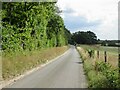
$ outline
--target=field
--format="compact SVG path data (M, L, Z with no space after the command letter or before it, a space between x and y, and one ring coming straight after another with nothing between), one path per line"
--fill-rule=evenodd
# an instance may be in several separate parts
M104 57L105 59L104 55L104 51L108 52L107 53L107 63L109 63L114 67L118 67L118 47L111 47L96 45L79 45L80 47L86 50L90 50L88 49L93 50L94 50L94 59L104 61L105 60ZM97 58L97 51L99 51L99 58Z
M17 76L22 74L28 70L40 65L44 63L48 62L48 60L50 60L56 57L65 52L68 48L67 46L62 46L64 47L56 47L45 49L39 50L28 52L21 53L13 55L9 56L11 55L3 56L2 59L2 75L4 80L8 80L13 78Z

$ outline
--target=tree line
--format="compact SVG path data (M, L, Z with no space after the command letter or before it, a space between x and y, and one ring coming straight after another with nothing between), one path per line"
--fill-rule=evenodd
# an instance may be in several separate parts
M97 37L95 33L91 31L85 31L87 32L83 31L80 31L73 33L71 37L71 40L72 44L100 44L102 46L107 46L120 47L120 40L103 40L97 39Z
M99 42L97 42L103 46L111 46L116 47L120 47L120 40L99 40Z
M56 2L3 2L2 5L2 44L2 50L5 51L14 52L26 50L30 50L29 51L37 49L51 47L55 47L60 46L67 45L71 34L65 27L64 22L60 15L58 14L61 12L57 6L56 7Z

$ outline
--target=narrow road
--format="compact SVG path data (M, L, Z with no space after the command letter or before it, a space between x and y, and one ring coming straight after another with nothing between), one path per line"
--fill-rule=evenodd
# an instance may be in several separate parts
M36 71L31 74L26 76L23 78L19 80L15 83L13 85L6 87L9 88L86 88L86 82L85 75L84 75L82 62L80 58L79 54L75 48L74 46L71 46L69 50L64 54L56 60L42 68Z

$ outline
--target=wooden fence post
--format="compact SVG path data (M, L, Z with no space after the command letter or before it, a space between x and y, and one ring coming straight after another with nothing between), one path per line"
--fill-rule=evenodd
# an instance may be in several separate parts
M104 53L105 62L107 62L107 52L105 50Z
M120 55L119 53L118 60L119 60L118 63L119 71L119 75L120 77Z
M119 71L119 75L118 80L119 78L119 84L120 82L120 52L118 55L118 66L119 70L117 71Z
M99 51L97 51L97 58L99 58Z

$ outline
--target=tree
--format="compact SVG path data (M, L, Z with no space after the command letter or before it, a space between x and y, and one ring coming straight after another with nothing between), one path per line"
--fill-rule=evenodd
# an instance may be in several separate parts
M72 37L72 35L70 31L64 26L65 33L66 41L67 44L73 44Z
M97 42L97 37L93 32L89 31L85 32L81 31L79 31L72 34L72 39L78 44L96 44Z

